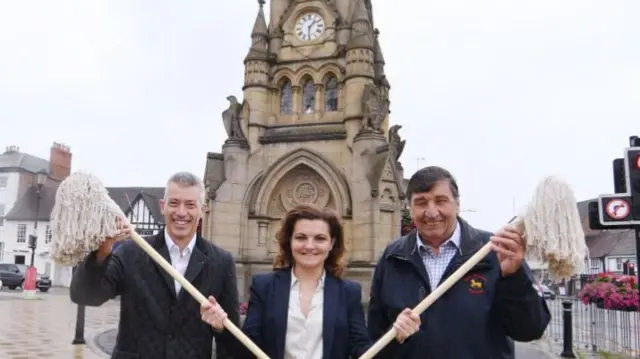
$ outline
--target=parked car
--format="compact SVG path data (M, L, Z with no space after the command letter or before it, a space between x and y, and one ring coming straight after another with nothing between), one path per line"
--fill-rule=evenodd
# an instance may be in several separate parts
M11 290L21 287L22 288L25 278L23 273L16 264L6 263L0 263L0 281L7 287Z
M556 296L556 293L547 286L543 284L539 283L534 285L535 288L544 299L549 299L554 300Z
M49 276L45 274L37 274L36 277L36 287L39 291L44 292L48 292L51 287L52 287L52 282ZM25 265L16 265L20 270L24 275L26 272L27 266Z

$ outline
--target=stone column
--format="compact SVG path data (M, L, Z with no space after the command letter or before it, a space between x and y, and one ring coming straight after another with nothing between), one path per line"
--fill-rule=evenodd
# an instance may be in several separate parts
M324 111L324 93L323 88L324 88L323 84L315 84L316 97L315 98L315 120L320 120Z
M247 224L246 218L242 218L243 199L249 185L248 166L248 160L250 153L250 149L246 141L238 140L227 140L223 146L222 153L224 166L225 180L216 193L216 198L211 201L211 217L210 240L228 250L238 259L244 253L242 247L247 245L248 239L241 236L248 236L248 231L240 229Z
M260 250L260 257L267 258L270 251L269 240L269 226L270 222L267 220L258 220L258 246Z
M302 94L302 88L301 87L296 85L297 86L292 86L292 92L293 98L292 109L294 122L298 122L301 111L302 105L302 97L301 92Z
M388 156L389 149L383 134L378 132L368 131L362 131L353 139L353 162L352 183L353 209L352 226L353 240L351 257L352 261L365 262L375 262L376 244L381 233L379 227L380 221L379 184Z

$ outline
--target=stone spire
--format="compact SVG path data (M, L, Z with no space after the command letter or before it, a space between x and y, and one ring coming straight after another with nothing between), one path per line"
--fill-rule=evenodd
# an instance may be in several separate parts
M268 30L263 7L265 3L265 0L258 0L259 5L259 9L251 35L252 43L249 52L245 58L245 62L253 60L258 60L266 61L269 59L268 48Z
M352 16L351 22L353 27L351 37L346 48L350 49L363 48L373 50L374 48L374 39L373 30L370 17L366 5L366 0L357 0L356 6Z
M390 85L387 79L384 69L385 61L379 40L379 30L375 28L374 33L375 38L374 51L374 71L376 82L380 85L385 87L390 88Z

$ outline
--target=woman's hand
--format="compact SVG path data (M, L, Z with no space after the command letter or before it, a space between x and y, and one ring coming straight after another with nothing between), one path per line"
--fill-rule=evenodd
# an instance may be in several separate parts
M201 319L216 329L216 330L221 331L224 329L224 322L227 318L227 314L217 302L213 296L209 296L209 302L204 303L201 307Z
M419 330L421 323L420 317L416 314L410 309L406 307L400 314L397 318L393 326L397 333L396 338L397 342L403 343L407 338L415 333Z

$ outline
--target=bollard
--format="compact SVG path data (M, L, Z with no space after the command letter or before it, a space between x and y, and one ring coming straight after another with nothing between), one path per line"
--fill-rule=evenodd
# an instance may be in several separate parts
M72 342L73 345L82 345L86 344L84 337L85 321L85 305L77 305L77 309L75 329L75 334L74 338ZM73 276L75 273L76 267L74 267L72 273Z
M77 305L77 310L75 330L75 336L72 342L73 345L86 344L84 337L85 319L85 305Z
M563 313L563 352L559 355L563 358L576 358L573 349L572 334L572 301L568 300L562 301Z

